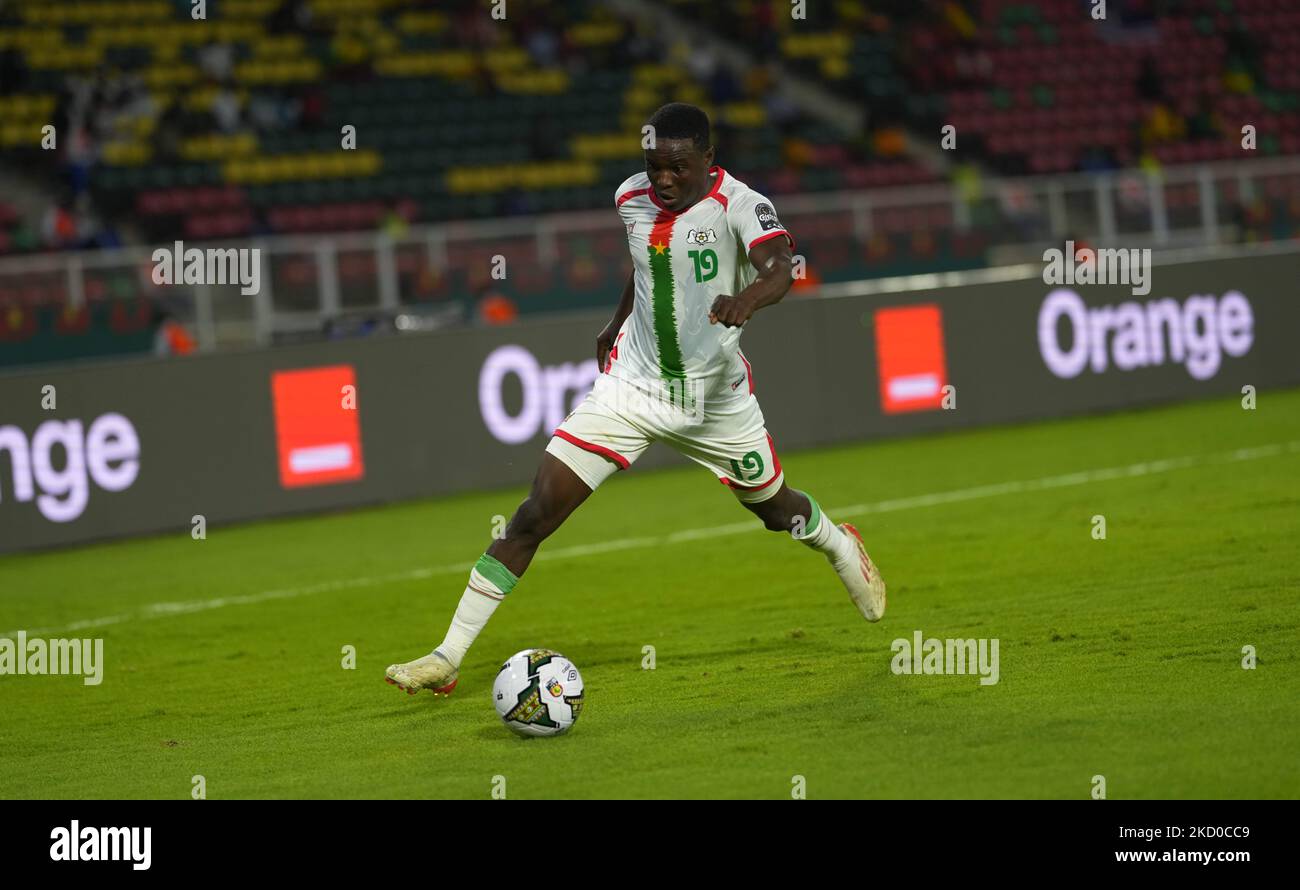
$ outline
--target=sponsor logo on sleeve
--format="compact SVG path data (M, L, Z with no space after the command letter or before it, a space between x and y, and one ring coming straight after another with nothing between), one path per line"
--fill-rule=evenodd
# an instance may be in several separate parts
M764 231L784 228L781 224L773 208L770 204L764 202L756 205L754 211L761 227Z

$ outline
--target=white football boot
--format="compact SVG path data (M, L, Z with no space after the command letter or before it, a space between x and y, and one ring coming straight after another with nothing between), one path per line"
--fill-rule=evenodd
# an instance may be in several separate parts
M860 534L852 524L845 522L837 526L856 544L857 558L840 562L832 559L832 563L862 616L870 622L877 622L883 617L886 607L886 587L882 577L867 553Z
M430 654L406 663L390 665L386 670L386 682L394 685L410 694L414 694L423 689L429 689L436 695L449 695L458 683L458 669L438 651L435 650Z

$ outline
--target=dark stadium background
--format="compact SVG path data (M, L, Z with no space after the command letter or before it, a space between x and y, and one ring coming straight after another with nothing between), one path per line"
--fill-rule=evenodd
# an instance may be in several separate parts
M1285 0L1111 0L1101 20L1087 0L824 2L420 2L389 0L211 0L198 21L185 0L5 1L0 18L0 366L115 354L220 350L306 338L365 336L435 327L505 323L561 310L612 305L630 266L610 202L616 185L640 167L640 125L664 101L698 102L712 115L719 164L776 201L808 264L794 296L815 296L819 284L984 266L1024 259L1065 238L1130 247L1295 240L1300 201L1300 9ZM156 287L147 274L148 249L181 239L188 245L262 245L269 273L265 300L249 300L222 288ZM493 256L505 257L507 277L491 277ZM1245 125L1256 128L1252 148L1242 148ZM348 126L355 128L355 149L341 147Z

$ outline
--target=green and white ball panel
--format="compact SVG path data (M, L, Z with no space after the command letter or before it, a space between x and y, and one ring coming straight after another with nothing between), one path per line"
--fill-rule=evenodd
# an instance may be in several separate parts
M493 697L496 710L509 728L523 735L544 736L561 734L569 730L580 714L583 703L583 681L575 665L561 654L545 649L529 649L515 654L503 664L493 686Z

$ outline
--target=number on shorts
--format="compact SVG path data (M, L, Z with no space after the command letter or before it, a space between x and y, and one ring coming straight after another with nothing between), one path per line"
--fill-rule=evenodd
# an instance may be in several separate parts
M734 478L740 481L755 481L762 477L765 465L761 455L756 451L747 452L738 462L735 458L730 460ZM744 471L754 471L747 476Z

